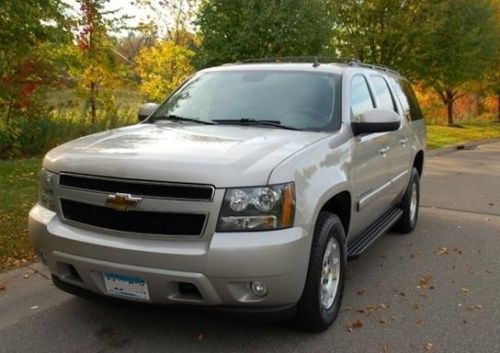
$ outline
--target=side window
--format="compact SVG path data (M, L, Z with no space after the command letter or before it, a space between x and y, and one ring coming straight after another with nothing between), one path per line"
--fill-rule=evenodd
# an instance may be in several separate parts
M374 87L374 93L377 98L379 104L378 108L383 109L396 111L394 101L388 85L385 79L381 76L372 75L371 77Z
M366 111L374 108L374 106L370 91L366 79L361 75L357 75L352 78L351 85L351 99L350 103L353 116L355 117L361 114Z
M409 117L411 121L419 120L423 119L423 115L419 104L415 94L409 82L403 79L395 80L394 81L393 87L398 98L403 108L403 112L405 116Z

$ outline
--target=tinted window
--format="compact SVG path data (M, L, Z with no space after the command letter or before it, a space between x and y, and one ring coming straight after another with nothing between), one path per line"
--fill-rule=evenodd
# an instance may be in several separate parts
M374 108L373 101L365 78L361 75L357 75L352 78L351 84L351 108L352 112L355 117L361 114L366 111Z
M327 73L301 72L294 71L232 70L208 72L198 75L189 81L179 90L172 95L169 100L162 105L152 118L167 115L174 115L208 121L213 120L244 119L269 120L278 120L283 125L306 129L320 129L335 125L333 120L338 120L340 125L340 99L336 98L340 93L340 76Z
M379 104L378 108L383 109L396 111L394 104L394 102L387 83L383 77L379 76L371 76L372 81L374 86L374 93L377 98Z
M403 79L393 80L393 87L398 98L403 108L403 112L405 116L409 116L411 120L418 120L423 119L423 115L417 99L415 94L409 82Z

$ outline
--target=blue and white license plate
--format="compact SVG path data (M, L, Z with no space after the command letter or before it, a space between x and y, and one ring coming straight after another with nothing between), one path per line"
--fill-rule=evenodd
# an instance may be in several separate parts
M130 299L150 300L149 294L148 287L145 279L137 276L131 276L113 273L103 272L104 283L107 293L111 295L122 297Z

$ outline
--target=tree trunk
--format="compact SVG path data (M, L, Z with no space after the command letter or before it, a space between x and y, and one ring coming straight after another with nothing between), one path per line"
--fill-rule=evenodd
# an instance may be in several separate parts
M91 82L90 87L91 92L90 93L90 104L91 118L91 122L93 125L96 121L96 109L95 90L95 83L93 82Z
M454 96L453 92L449 91L446 91L446 103L445 101L447 108L447 125L450 126L454 126L454 114L453 110L454 100Z

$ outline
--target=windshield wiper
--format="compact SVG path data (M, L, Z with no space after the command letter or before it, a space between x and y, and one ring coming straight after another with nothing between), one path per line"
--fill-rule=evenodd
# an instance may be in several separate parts
M283 129L294 130L301 130L301 129L289 126L284 125L283 126L279 120L264 120L252 119L243 118L239 119L215 119L211 121L221 124L247 125L257 125L270 126Z
M158 120L165 120L180 121L191 122L209 125L214 125L217 123L213 121L208 121L197 119L185 117L177 116L179 115L175 115L169 114L171 115L163 115L155 116L151 117L151 122L154 122Z

